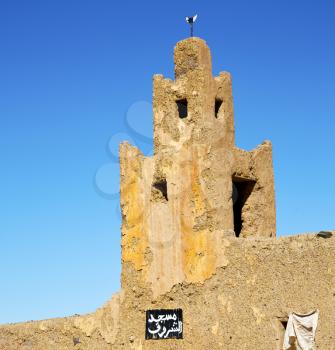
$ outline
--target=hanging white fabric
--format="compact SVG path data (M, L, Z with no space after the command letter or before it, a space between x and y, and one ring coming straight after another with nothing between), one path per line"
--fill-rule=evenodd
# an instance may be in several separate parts
M288 321L284 338L284 344L283 349L286 350L292 349L292 345L295 345L297 350L315 350L315 337L318 321L319 315L319 311L317 310L305 315L294 313L290 313Z

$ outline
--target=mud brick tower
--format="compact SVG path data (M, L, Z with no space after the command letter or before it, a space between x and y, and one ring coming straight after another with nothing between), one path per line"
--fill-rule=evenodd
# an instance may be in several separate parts
M246 237L255 236L274 237L276 229L273 168L271 143L265 142L250 153L235 147L234 118L231 75L223 71L218 77L212 77L211 53L205 42L198 38L189 38L178 43L175 49L175 82L156 74L154 81L153 103L154 109L154 157L146 158L135 148L127 144L121 145L121 202L124 221L122 233L122 252L123 262L132 263L146 281L152 285L155 295L167 291L174 285L182 281L197 282L211 277L222 259L222 239L229 236Z
M323 350L335 350L335 239L332 231L276 238L276 216L271 142L266 141L249 153L235 146L234 118L231 75L223 71L217 78L212 76L211 57L209 49L203 40L192 37L177 43L174 54L175 66L175 80L166 79L160 75L154 76L153 98L154 120L154 157L146 157L136 148L127 143L120 145L122 229L122 264L121 289L101 308L92 314L11 325L0 326L0 350L63 350L67 349L104 350L202 350L206 349L215 350L283 350L283 339L288 316L292 311L306 313L318 309L320 313L316 337L316 348Z

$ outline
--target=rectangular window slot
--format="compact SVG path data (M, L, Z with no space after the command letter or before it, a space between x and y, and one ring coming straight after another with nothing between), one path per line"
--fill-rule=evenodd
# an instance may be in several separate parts
M223 102L221 99L216 98L215 101L215 117L218 118L218 114Z
M187 99L179 99L181 100L177 100L176 102L178 109L179 117L182 119L187 117L188 115L188 103Z
M241 232L243 228L243 220L244 206L247 200L252 192L255 185L255 181L250 180L241 178L233 178L233 202L234 224L234 229L236 237L239 237Z

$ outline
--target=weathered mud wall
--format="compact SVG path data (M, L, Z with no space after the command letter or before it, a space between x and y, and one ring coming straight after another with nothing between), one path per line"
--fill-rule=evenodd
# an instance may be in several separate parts
M111 343L113 343L119 330L120 302L122 299L122 293L113 296L109 302L92 314L40 321L14 324L0 326L0 350L56 350L75 349L98 350L104 350L111 349Z
M178 349L225 349L229 350L244 349L281 350L284 331L281 321L285 320L291 311L305 313L315 309L320 309L320 316L316 339L317 349L330 350L335 349L334 329L335 323L335 261L334 256L335 238L325 239L309 234L276 239L270 238L224 238L225 252L225 263L218 267L212 277L200 283L181 283L176 285L166 294L154 298L150 284L143 282L134 265L126 263L124 267L130 279L124 281L125 294L92 315L6 326L0 327L0 349L12 350L21 349L88 349L132 349L136 350L151 349L159 350ZM145 340L145 310L154 308L183 309L184 317L184 340ZM80 343L73 345L76 338Z
M142 282L133 266L126 265L132 283L125 286L126 294L122 314L132 316L120 318L120 332L114 345L116 349L158 349L162 350L179 349L223 349L227 350L246 349L282 350L284 330L282 323L292 311L306 313L316 309L320 309L320 316L316 339L317 348L324 350L335 350L335 338L334 334L335 318L335 259L334 254L335 238L323 239L311 234L277 239L267 238L225 238L225 263L217 269L211 278L201 283L182 283L174 286L170 292L155 299L149 286ZM145 310L159 308L175 309L182 308L184 315L184 340L144 340Z

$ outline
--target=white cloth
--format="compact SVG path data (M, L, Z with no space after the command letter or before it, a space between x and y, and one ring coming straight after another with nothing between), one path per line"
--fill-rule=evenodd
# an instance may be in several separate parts
M315 350L315 344L314 340L318 322L319 315L319 311L317 310L309 314L304 315L300 315L295 313L290 313L284 338L284 345L283 349L286 350L292 349L291 347L294 343L298 350Z

